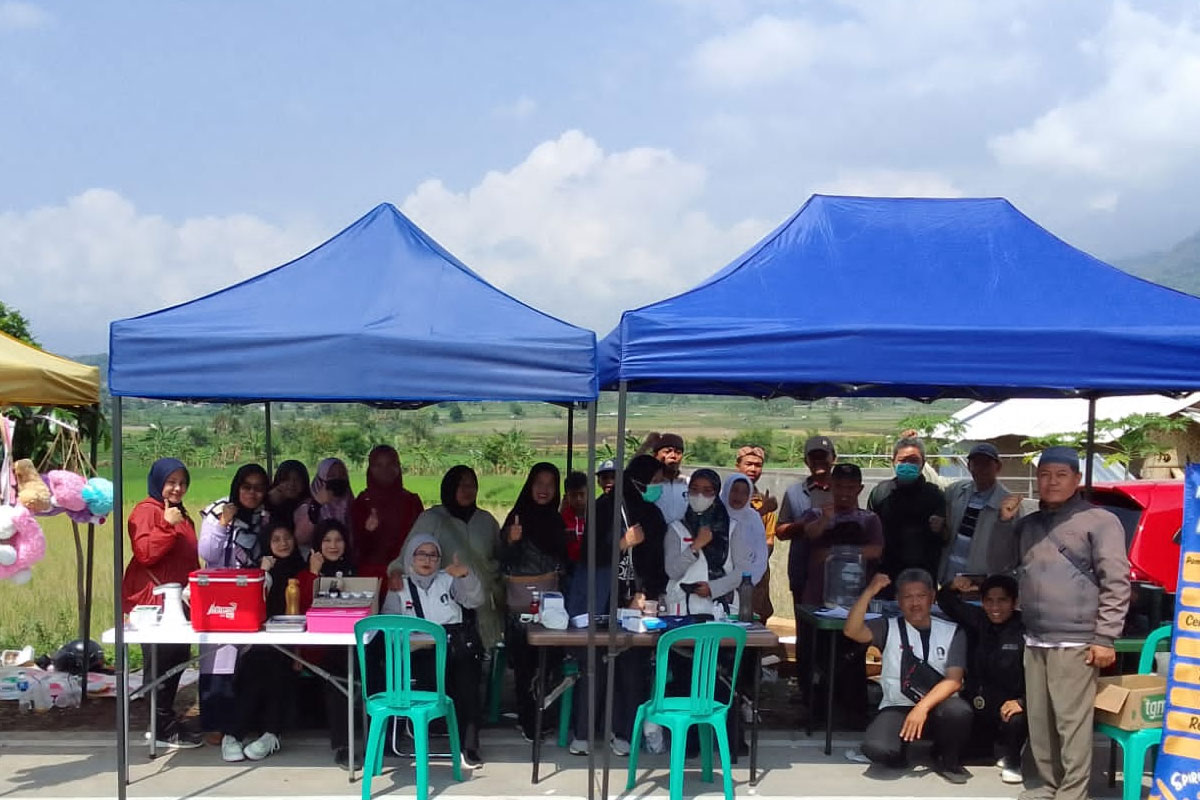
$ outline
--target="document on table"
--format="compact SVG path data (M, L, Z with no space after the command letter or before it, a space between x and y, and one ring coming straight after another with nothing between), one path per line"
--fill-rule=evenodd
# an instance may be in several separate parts
M815 616L832 619L847 619L849 614L848 610L839 606L835 606L828 608L824 608L818 609L813 612ZM864 619L869 620L876 619L882 616L882 614L873 612L866 612Z

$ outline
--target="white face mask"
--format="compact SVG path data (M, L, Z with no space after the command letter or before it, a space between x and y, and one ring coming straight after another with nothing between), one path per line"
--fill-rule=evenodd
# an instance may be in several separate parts
M688 498L690 507L696 514L701 514L708 510L714 503L715 497L703 495L689 494Z

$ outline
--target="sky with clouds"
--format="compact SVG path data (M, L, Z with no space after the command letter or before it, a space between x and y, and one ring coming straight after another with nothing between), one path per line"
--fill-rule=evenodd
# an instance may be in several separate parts
M72 355L104 351L109 321L198 296L291 259L339 231L379 202L392 202L486 279L552 314L606 334L622 311L682 291L724 265L817 192L917 196L1003 196L1069 242L1109 260L1168 247L1200 228L1200 9L1191 3L1082 0L611 0L402 3L375 2L168 2L64 3L0 0L0 299L25 311L46 347Z

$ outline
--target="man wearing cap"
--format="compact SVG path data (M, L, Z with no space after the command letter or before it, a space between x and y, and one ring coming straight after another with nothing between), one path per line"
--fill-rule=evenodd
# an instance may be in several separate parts
M947 518L949 530L953 535L943 553L939 578L942 585L950 584L959 574L986 576L1010 571L1015 565L1012 559L1015 543L1015 524L1020 515L1021 497L1008 491L998 480L1002 465L998 450L991 443L978 443L968 453L967 464L972 479L956 482L946 489Z
M596 471L596 478L601 490L602 495L607 495L611 493L615 484L615 461L612 459L607 459L598 465Z
M778 516L778 501L766 491L760 491L756 483L761 476L765 462L765 448L755 445L745 445L738 449L735 463L737 470L749 479L753 487L750 505L762 518L766 539L768 559L773 552L775 530ZM754 611L765 621L775 612L770 596L770 569L769 564L762 578L754 587Z
M1019 551L1019 590L1026 633L1025 668L1027 713L1031 751L1043 785L1022 793L1022 800L1086 800L1091 771L1093 745L1092 722L1097 672L1115 662L1114 641L1122 631L1130 599L1130 570L1123 527L1115 515L1086 501L1078 492L1081 480L1078 454L1070 447L1051 447L1041 453L1036 473L1040 507L1015 525Z
M788 487L781 504L775 530L775 540L790 541L788 556L788 580L795 608L801 606L809 565L809 549L802 518L808 509L821 507L833 501L830 491L830 472L836 458L835 446L829 437L817 435L807 438L804 447L804 460L810 474L807 478ZM797 642L802 641L800 614L796 612Z
M651 446L652 455L663 465L663 476L661 493L655 502L668 525L683 518L688 508L688 476L681 473L680 468L684 453L684 441L681 435L673 433L661 433Z

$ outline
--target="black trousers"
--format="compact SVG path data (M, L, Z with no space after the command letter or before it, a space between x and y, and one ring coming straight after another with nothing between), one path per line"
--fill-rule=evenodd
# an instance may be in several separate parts
M296 671L292 659L272 647L255 646L240 655L235 676L235 721L229 733L241 739L251 732L271 733L279 736L287 725L290 710L296 699Z
M236 674L208 674L201 672L198 681L198 692L201 727L206 731L216 731L227 734L234 734L238 718L236 684Z
M654 672L651 648L631 648L616 656L614 667L614 680L612 730L616 737L631 741L638 706L649 699ZM580 668L580 677L575 686L572 713L572 729L574 738L587 740L588 680L586 673L586 648L575 652ZM602 737L604 729L604 708L607 677L607 653L597 647L596 668L596 699L595 733Z
M482 722L481 684L482 676L482 662L479 654L464 652L451 648L447 655L445 682L446 694L453 700L463 749L479 749L479 732ZM416 688L427 690L436 690L436 658L432 650L415 651L412 656L412 664Z
M943 764L949 767L961 767L961 756L963 748L969 740L973 716L973 711L970 705L957 694L937 705L929 715L922 735L922 739L932 739ZM873 762L895 767L904 766L907 762L907 743L900 738L900 731L911 708L891 706L880 710L865 732L862 747L863 753Z
M1008 764L1019 768L1023 749L1028 737L1028 727L1025 713L1015 714L1006 722L1001 719L998 706L982 709L973 709L973 720L971 742L971 754L977 754L990 760L995 758L996 748Z
M523 732L531 739L535 728L536 696L537 681L541 681L544 689L547 679L547 675L538 675L538 648L531 646L526 639L526 624L521 623L517 616L509 615L506 623L505 650L507 662L514 672L515 690L518 719ZM563 653L557 648L551 648L547 654L547 669L550 674L557 674Z
M155 680L158 675L168 671L172 668L188 661L191 656L191 647L187 644L170 644L148 645L142 644L141 649L143 658L144 674L149 676L149 681ZM161 737L164 726L175 720L174 704L182 674L177 673L156 687L155 692L157 706L156 725ZM151 674L151 648L157 650L157 673Z

